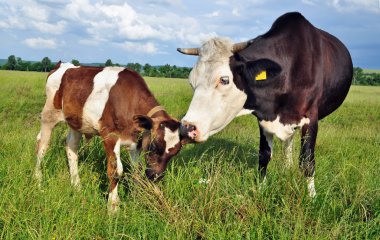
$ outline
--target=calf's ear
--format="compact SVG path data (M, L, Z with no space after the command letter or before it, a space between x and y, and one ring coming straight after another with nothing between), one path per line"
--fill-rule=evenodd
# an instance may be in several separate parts
M134 115L133 117L133 121L134 127L140 131L146 130L150 130L153 126L153 123L151 118L147 116L143 115Z
M274 61L273 61L269 59L260 59L258 60L246 62L245 66L245 70L244 72L245 78L247 78L250 83L262 82L267 81L275 77L280 74L282 69L280 65Z

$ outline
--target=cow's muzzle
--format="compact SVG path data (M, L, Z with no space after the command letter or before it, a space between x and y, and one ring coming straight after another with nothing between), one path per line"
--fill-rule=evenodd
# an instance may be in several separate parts
M154 182L158 182L159 181L164 177L164 173L163 172L161 173L157 173L151 169L150 170L149 168L145 170L145 173L148 179Z

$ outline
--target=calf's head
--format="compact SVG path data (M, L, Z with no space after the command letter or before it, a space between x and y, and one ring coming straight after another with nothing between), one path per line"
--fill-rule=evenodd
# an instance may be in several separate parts
M190 55L195 55L199 56L198 60L191 72L189 77L189 81L194 91L194 94L188 110L181 122L181 136L188 137L198 142L206 141L208 137L222 130L242 110L247 97L245 93L237 87L234 81L233 76L230 66L230 58L233 54L247 47L250 42L246 42L234 44L227 39L219 38L214 38L204 43L201 48L193 48L187 49L181 48L177 49L179 52Z
M133 118L135 128L141 133L141 146L147 165L145 172L148 178L155 181L161 179L168 163L170 159L178 153L185 141L182 138L182 142L179 134L180 122L171 118L153 118L143 115L135 115Z

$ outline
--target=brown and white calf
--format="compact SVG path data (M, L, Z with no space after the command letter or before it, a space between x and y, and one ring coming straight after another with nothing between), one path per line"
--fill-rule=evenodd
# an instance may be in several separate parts
M41 116L41 129L37 137L37 159L35 175L40 184L42 177L41 162L47 150L52 130L57 123L64 121L69 125L70 130L68 135L66 148L72 184L80 188L80 179L78 173L78 146L83 133L87 138L98 134L102 137L107 157L107 172L110 183L108 203L111 211L116 209L119 199L117 190L119 179L124 171L120 157L120 147L124 146L131 151L132 158L136 158L142 149L147 163L146 175L149 179L155 180L161 177L169 160L180 151L181 147L179 132L180 123L168 115L159 104L148 88L144 80L139 74L124 67L95 67L75 66L69 63L58 63L48 76L46 84L46 101Z

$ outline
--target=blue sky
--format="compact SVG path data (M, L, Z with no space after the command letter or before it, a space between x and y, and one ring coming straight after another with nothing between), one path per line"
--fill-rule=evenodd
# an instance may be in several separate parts
M229 37L235 42L248 40L266 32L277 17L288 11L299 11L314 25L338 37L349 49L355 66L372 69L380 69L380 0L237 0L233 1L221 0L214 1L200 0L130 0L126 1L112 0L78 0L74 1L56 0L0 0L0 58L7 58L11 53L26 60L40 60L47 55L52 61L77 59L81 62L105 62L109 57L114 62L125 64L131 62L148 63L155 65L170 64L180 66L192 66L196 60L196 57L182 55L176 51L176 47L196 47L209 38L215 36Z

